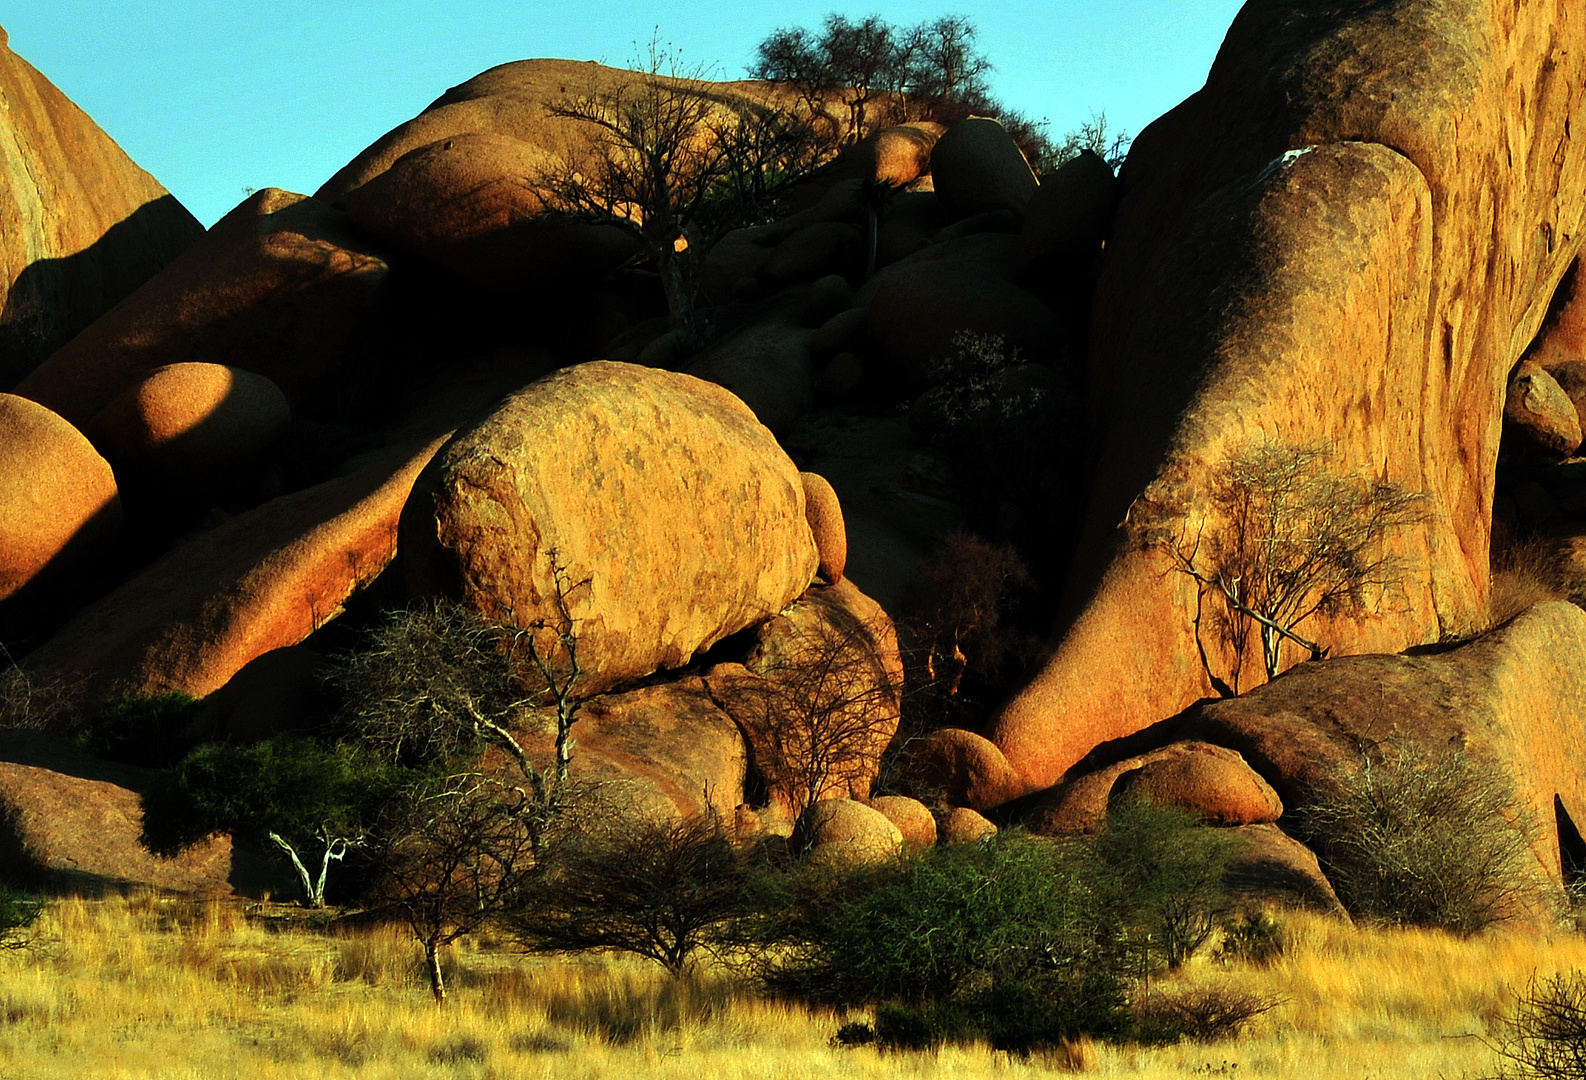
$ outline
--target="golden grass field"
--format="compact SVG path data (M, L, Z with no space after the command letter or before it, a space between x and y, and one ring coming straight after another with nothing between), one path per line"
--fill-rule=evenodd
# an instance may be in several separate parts
M1315 916L1288 915L1286 955L1268 968L1192 962L1174 983L1229 985L1283 998L1237 1042L1150 1048L1099 1044L1024 1060L982 1047L899 1053L830 1045L841 1017L761 997L717 971L675 985L657 967L622 959L525 959L487 937L452 954L453 993L445 1007L436 1007L420 975L418 949L401 926L323 933L286 920L251 919L233 903L202 905L137 897L56 902L32 931L33 948L0 953L0 1076L13 1080L49 1077L368 1080L419 1077L515 1078L660 1077L693 1080L828 1077L1024 1077L1069 1070L1118 1077L1455 1078L1493 1073L1498 1061L1483 1040L1529 979L1586 966L1586 936L1494 933L1466 941L1425 931L1362 931Z

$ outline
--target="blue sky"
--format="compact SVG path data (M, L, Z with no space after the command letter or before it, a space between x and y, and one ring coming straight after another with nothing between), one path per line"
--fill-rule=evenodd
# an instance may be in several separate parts
M941 6L893 2L852 5L759 0L641 0L621 6L566 0L508 4L492 0L386 0L282 0L269 4L183 0L9 0L0 16L13 50L41 70L208 225L242 199L246 188L272 185L310 193L369 142L421 110L446 89L498 63L531 57L591 59L625 67L653 32L682 52L685 62L714 65L719 78L741 78L759 40L781 25L815 26L831 10L855 17L875 13L896 24L911 24L946 13L968 15L980 29L980 46L996 67L991 80L998 98L1036 119L1047 118L1056 137L1104 109L1111 124L1135 132L1201 85L1240 0L948 0Z

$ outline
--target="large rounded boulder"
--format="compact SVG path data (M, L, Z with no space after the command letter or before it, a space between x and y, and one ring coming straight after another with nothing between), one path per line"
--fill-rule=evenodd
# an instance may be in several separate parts
M90 424L88 434L124 475L136 476L141 484L162 486L165 499L192 502L244 479L285 433L291 421L291 407L277 386L263 375L215 364L188 362L161 367L113 401Z
M1318 612L1299 631L1335 655L1394 651L1472 632L1484 623L1490 586L1491 520L1507 379L1544 322L1554 292L1586 242L1586 142L1568 134L1586 101L1586 23L1555 5L1507 5L1488 0L1405 0L1322 6L1251 0L1238 12L1203 88L1141 132L1130 148L1090 315L1090 500L1056 630L1039 673L995 718L989 732L1033 791L1053 784L1097 745L1141 731L1231 684L1243 652L1260 652L1257 636L1215 632L1219 598L1185 573L1178 552L1221 542L1230 525L1207 498L1220 473L1253 443L1322 449L1333 473L1421 495L1421 519L1380 538L1401 571L1361 607Z
M115 478L110 467L83 435L53 412L29 400L0 393L0 603L27 601L20 593L32 583L29 594L93 565L114 543L121 525L121 510Z
M697 652L782 610L810 584L818 558L804 510L804 488L796 467L744 403L718 386L681 374L603 360L558 372L505 399L492 413L448 443L425 471L402 515L401 538L405 578L414 595L454 595L492 620L538 631L549 654L559 650L552 638L570 629L582 673L576 692L589 696L633 678L683 664Z

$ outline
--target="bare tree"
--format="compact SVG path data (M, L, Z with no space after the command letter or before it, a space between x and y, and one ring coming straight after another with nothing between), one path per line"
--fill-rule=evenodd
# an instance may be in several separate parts
M374 852L383 900L402 913L423 948L432 992L437 1004L446 1001L446 986L440 962L440 950L502 912L517 894L543 840L544 829L531 826L539 812L524 789L478 771L442 777L416 787L390 805L377 833L382 839Z
M550 115L586 124L593 138L588 157L571 150L561 167L532 179L552 210L572 219L614 225L637 240L659 273L673 329L687 348L697 347L705 335L696 312L699 270L710 247L729 229L766 214L780 193L814 164L815 149L805 124L772 108L710 91L702 69L683 70L653 42L647 64L635 79L595 80L582 91L549 103Z
M356 737L416 777L388 806L369 844L385 901L403 913L423 947L434 996L439 1003L446 997L438 950L507 909L557 830L566 826L574 793L569 771L575 741L571 735L582 702L576 693L583 670L568 598L589 581L570 582L565 567L551 551L554 612L526 627L496 626L461 605L440 601L402 613L373 634L371 646L347 659L339 680L344 698L343 721ZM555 713L554 761L550 766L538 766L513 730L536 708ZM499 762L484 751L496 749Z
M681 821L613 819L600 828L566 833L506 922L520 943L532 953L619 951L642 956L660 963L675 977L687 971L696 953L707 946L711 930L739 911L748 870L714 814Z
M1281 671L1283 643L1290 640L1321 660L1328 650L1295 630L1313 615L1363 615L1370 595L1397 585L1405 567L1386 547L1388 532L1424 520L1424 497L1386 482L1372 482L1328 470L1322 450L1259 441L1232 455L1212 474L1211 504L1218 523L1209 536L1204 529L1163 541L1178 568L1223 602L1223 637L1235 658L1231 693L1237 693L1247 643L1253 627L1261 642L1267 679Z
M783 618L784 629L746 665L752 674L733 682L723 704L746 733L756 769L772 794L784 801L795 821L795 835L806 835L817 802L875 775L881 755L898 727L901 683L884 656L892 629L870 624L834 604L821 604L815 613L796 620Z

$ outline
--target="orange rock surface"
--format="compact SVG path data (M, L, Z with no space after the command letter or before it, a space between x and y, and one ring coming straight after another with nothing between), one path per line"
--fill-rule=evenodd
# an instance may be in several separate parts
M1569 139L1568 126L1586 104L1586 17L1562 2L1515 6L1490 0L1407 0L1313 10L1274 0L1251 0L1235 19L1204 88L1139 134L1121 174L1122 192L1095 301L1090 358L1094 492L1062 618L1045 668L998 716L991 734L1031 789L1050 785L1095 745L1139 730L1210 694L1230 659L1213 640L1203 665L1196 643L1197 588L1155 540L1210 529L1204 497L1210 472L1253 439L1327 448L1334 469L1427 494L1426 521L1389 539L1410 569L1367 619L1309 620L1302 629L1337 654L1395 650L1476 627L1488 596L1491 504L1506 379L1545 317L1551 295L1586 238L1586 143Z
M82 676L93 689L146 695L178 690L202 698L222 686L247 663L265 652L298 643L336 615L353 591L373 580L395 556L399 516L417 475L441 444L438 438L426 444L394 448L356 473L266 503L185 543L103 599L83 610L48 642L26 657L25 667L47 675Z
M202 225L51 82L8 48L5 30L0 29L0 178L0 388L8 388L95 319L115 305L203 234Z
M402 520L403 567L414 595L454 595L493 620L527 627L560 625L552 570L560 568L584 677L579 692L590 695L629 679L686 663L696 652L783 609L810 584L817 562L797 469L745 405L720 387L685 375L613 362L595 362L558 372L515 394L443 448L416 487Z

